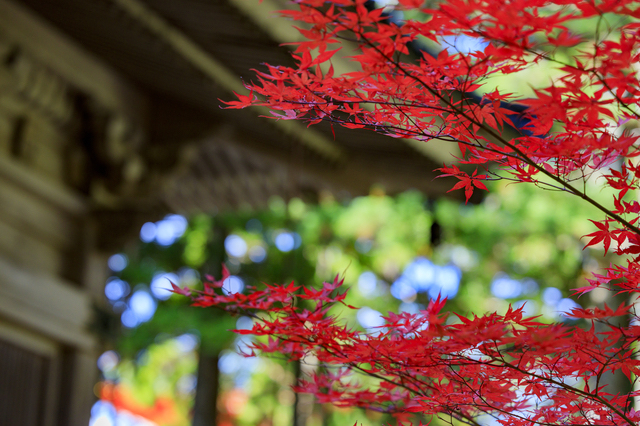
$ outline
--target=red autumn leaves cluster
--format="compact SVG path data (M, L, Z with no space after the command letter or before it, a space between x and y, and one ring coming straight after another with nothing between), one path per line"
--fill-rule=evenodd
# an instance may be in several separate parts
M277 119L302 119L311 125L324 121L350 128L364 128L396 138L411 138L427 143L436 138L459 146L457 163L438 169L446 176L458 178L452 190L463 189L468 200L476 189L487 190L482 180L501 179L532 184L578 196L602 213L592 220L596 230L585 236L585 246L601 246L619 256L619 263L589 278L589 285L576 290L577 295L602 287L635 297L640 290L640 230L637 226L640 204L632 198L640 186L637 130L640 113L640 83L637 72L640 56L640 3L628 0L446 0L440 1L400 0L396 8L406 14L401 24L363 0L296 0L296 8L281 13L296 22L305 40L296 44L294 68L270 63L235 101L226 102L228 109L267 105ZM255 326L247 332L258 337L253 349L266 353L285 353L297 360L313 355L322 368L298 390L313 393L319 401L395 413L402 421L415 413L428 416L448 416L473 425L481 415L491 416L504 425L638 425L640 415L631 406L636 393L612 394L601 382L608 372L621 371L633 382L640 373L634 350L640 327L634 322L615 320L619 317L638 319L632 306L573 311L573 317L590 323L585 328L543 324L523 317L521 308L502 315L492 313L447 323L442 300L436 300L421 314L388 314L386 326L371 335L350 329L331 315L331 305L345 302L340 282L326 284L320 289L276 285L242 294L221 294L222 282L210 281L201 293L175 289L190 296L196 306L210 306L256 317ZM499 90L481 90L488 76L517 73L541 64L556 71L546 86L535 87L531 98L522 98ZM475 50L457 52L447 48L434 55L416 47L428 41L445 46L460 38L477 41ZM594 178L614 192L609 204L596 201L585 182ZM337 76L331 62L341 54L353 63L353 71ZM351 377L358 373L368 376L373 383L360 384Z
M313 359L320 369L296 387L296 391L313 393L319 402L345 406L355 406L394 414L401 421L409 421L416 412L423 417L448 416L474 424L477 417L487 413L498 418L504 425L561 424L584 425L633 425L640 421L640 414L630 408L630 395L611 394L599 381L607 373L621 371L630 378L640 372L640 361L633 359L634 344L640 336L640 326L622 328L612 324L616 317L627 315L631 307L623 305L615 309L575 309L571 315L592 322L588 328L544 324L523 316L523 309L510 309L503 315L494 313L468 318L456 314L457 322L446 321L450 314L443 311L445 300L433 300L426 310L417 314L387 314L385 326L372 333L352 330L330 312L335 303L344 305L346 291L339 279L318 289L293 285L269 285L263 290L249 289L248 293L227 294L223 286L228 274L225 269L222 279L205 281L203 291L180 290L190 296L195 306L216 308L255 318L253 329L235 331L257 337L249 349L262 354L284 354L295 360ZM359 382L356 375L367 375L371 380ZM596 333L594 322L598 322L605 327Z

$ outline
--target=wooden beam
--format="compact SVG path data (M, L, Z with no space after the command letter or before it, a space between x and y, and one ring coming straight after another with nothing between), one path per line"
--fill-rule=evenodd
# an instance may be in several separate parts
M75 87L82 92L89 93L105 107L123 112L137 118L144 109L144 104L142 98L133 87L123 79L105 63L84 50L45 20L28 11L24 7L9 0L0 0L0 27L3 33L13 41L19 42L19 48L24 48L56 72L66 81L72 82Z
M234 194L232 191L228 191L226 187L216 177L211 174L211 170L201 161L194 161L192 167L202 176L202 180L195 185L196 192L200 193L202 198L209 197L217 209L223 210L227 207L230 209L236 206L239 200L237 199L238 194ZM195 175L194 178L198 179ZM208 190L208 194L205 192Z
M179 29L172 25L159 14L139 0L110 0L123 11L150 32L165 43L194 67L217 84L224 87L227 91L248 94L240 79L240 78ZM319 132L307 128L301 123L289 120L269 120L270 123L287 135L292 137L324 157L336 162L346 162L346 154L342 148ZM257 112L264 115L269 115L269 109L265 107L256 107Z
M227 185L242 191L248 195L247 200L254 208L258 206L267 204L268 198L264 192L254 186L251 181L245 177L255 171L245 166L247 161L234 144L226 142L219 145L219 149L223 149L229 161L230 162L226 163L213 153L209 153L209 157L216 167L222 173L223 179L227 181ZM233 168L236 173L231 173Z
M368 194L372 184L380 183L392 194L408 188L414 188L436 196L444 196L453 184L445 179L433 179L436 175L425 169L426 175L422 173L416 173L414 167L404 168L402 164L387 164L389 160L375 153L362 152L350 159L349 166L335 170L307 161L300 172L305 181L318 182L318 186L325 185L329 188L342 188L348 190L354 195L363 195ZM267 158L278 164L285 170L288 165L282 158L281 153L247 135L238 130L233 136L243 147ZM450 194L454 199L457 194ZM283 181L288 182L286 176Z

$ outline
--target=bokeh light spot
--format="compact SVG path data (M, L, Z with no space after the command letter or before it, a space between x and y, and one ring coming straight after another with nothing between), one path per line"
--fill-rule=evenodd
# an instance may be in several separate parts
M560 290L554 287L548 287L543 291L542 295L542 299L545 304L551 306L555 306L559 303L562 298L562 294Z
M126 296L129 292L129 285L124 281L116 277L111 277L107 282L104 289L106 297L111 301L116 301Z
M531 295L536 293L539 291L539 287L538 283L534 280L530 278L525 278L522 282L522 293L526 295Z
M220 357L218 363L219 370L224 374L233 374L237 372L240 368L242 363L243 357L235 352L229 351L224 351Z
M163 246L167 246L173 244L175 240L173 224L172 222L163 220L157 223L156 235L156 239L157 243Z
M242 316L237 320L236 325L236 329L241 330L249 330L253 328L253 321L250 317Z
M186 231L188 225L188 221L184 216L176 214L172 214L165 217L164 221L171 223L175 239L180 238Z
M520 300L513 304L514 309L518 309L524 306L523 311L523 316L528 317L532 316L537 315L539 310L538 305L535 301L531 300Z
M242 257L246 254L247 250L247 244L243 238L234 234L232 234L226 237L224 244L226 252L231 256L238 258Z
M139 322L145 322L151 319L153 316L157 307L157 303L153 298L147 291L143 290L136 290L129 300L129 306L137 318Z
M169 290L173 287L171 287L171 283L178 285L180 281L179 277L173 273L168 273L160 272L154 276L150 284L150 288L152 293L157 299L162 300L167 300L173 293Z
M185 353L190 352L194 350L198 347L199 343L198 337L190 333L186 333L179 336L175 338L175 341L178 346L179 351Z
M444 266L441 266L436 269L436 274L433 285L429 288L428 293L430 297L434 299L438 297L438 295L442 298L448 298L450 299L456 296L458 292L461 276L461 272L459 268L454 265L448 265Z
M264 247L260 246L261 245L257 245L252 247L249 250L249 257L252 262L256 263L260 263L262 262L266 259L267 253Z
M146 222L148 223L143 224L140 231L140 240L146 243L149 243L155 240L157 232L157 227L155 223L151 222Z
M108 260L108 267L114 272L119 272L125 269L128 264L128 258L123 254L113 254Z
M370 271L366 271L359 275L358 282L358 288L362 295L366 297L371 297L375 294L376 290L377 280L376 274Z
M556 307L558 315L566 317L570 314L573 309L581 308L581 306L573 300L569 298L563 298L557 303Z
M401 303L399 307L399 312L405 312L411 314L418 314L422 308L424 307L419 304L414 302L409 302L411 303Z
M100 370L104 372L109 372L113 370L117 366L119 362L119 356L114 350L110 350L105 352L99 357L97 361L97 365Z
M416 291L427 291L434 282L436 274L436 267L431 261L423 257L417 257L414 261L407 265L402 275L409 281Z
M105 401L100 400L95 402L91 409L91 418L88 426L115 426L114 423L116 416L116 411L114 406L110 403Z
M385 321L381 313L371 308L365 306L359 309L356 315L357 319L361 326L367 329L377 328L385 325Z
M452 54L457 53L468 54L484 50L489 43L485 40L477 37L473 37L463 34L459 34L457 35L449 35L440 37L442 48Z
M133 310L129 308L128 308L123 311L123 312L121 316L121 321L124 326L128 328L134 328L138 326L140 322L137 316Z
M390 289L392 296L397 299L405 301L405 302L412 301L411 299L415 297L417 293L415 288L411 284L409 280L403 276L402 276L392 284Z
M491 293L496 297L501 299L505 299L516 298L522 294L522 284L517 280L513 279L504 273L498 273L494 278L491 284Z
M223 283L222 289L225 295L235 294L243 291L244 287L244 283L242 279L234 275L230 275Z
M295 248L296 242L292 233L284 231L286 232L280 232L275 238L274 242L277 248L282 252L289 252Z

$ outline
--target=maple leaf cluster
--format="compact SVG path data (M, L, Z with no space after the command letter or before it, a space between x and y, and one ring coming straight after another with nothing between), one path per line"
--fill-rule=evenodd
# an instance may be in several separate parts
M476 189L486 190L483 180L500 179L528 183L578 196L603 214L591 221L597 230L585 236L585 246L600 246L618 256L618 263L589 278L589 285L575 291L578 295L601 287L636 298L640 288L640 204L629 196L640 188L640 169L637 131L640 108L640 83L637 72L640 55L640 3L632 0L447 0L439 2L400 0L396 9L416 18L397 22L381 9L370 9L366 0L297 0L295 9L283 11L284 16L297 22L304 41L298 43L293 54L297 67L267 65L266 71L256 71L256 82L245 83L250 93L226 103L228 108L268 106L276 119L305 120L310 126L324 121L349 128L364 128L396 138L448 141L458 146L460 153L455 164L441 167L442 175L458 179L452 190L464 189L467 201ZM640 326L627 321L625 326L615 325L613 318L635 316L633 305L575 310L570 315L592 325L586 328L543 324L524 317L521 309L511 309L504 315L491 313L447 324L443 300L432 301L427 310L418 314L388 314L385 326L372 335L350 329L329 314L331 305L345 302L340 281L325 284L322 289L275 285L243 294L224 294L221 281L209 280L201 292L175 288L193 299L195 305L255 316L254 329L237 332L269 337L267 342L255 343L252 349L265 353L284 353L297 360L313 354L325 369L297 388L312 393L321 401L344 406L360 406L395 414L402 421L413 413L452 418L475 425L480 414L489 414L505 425L638 425L640 414L631 407L637 391L622 395L609 393L601 380L607 372L622 371L634 384L640 372L633 345L640 335ZM546 87L535 87L532 97L524 99L499 90L483 90L488 77L522 72L541 63L556 70ZM468 52L441 51L434 55L418 47L425 39L438 44L461 37L478 41L481 48ZM593 199L585 182L594 176L614 193L608 205ZM336 75L332 64L343 48L354 65L352 72ZM358 372L377 379L379 385L363 387L347 377Z
M640 325L623 328L613 325L616 317L627 315L631 307L624 304L616 308L574 309L570 316L591 321L593 326L587 329L560 324L548 325L523 316L523 307L509 310L503 315L494 313L468 318L455 314L459 321L453 324L446 322L449 314L443 311L446 300L436 299L421 313L389 313L385 318L386 325L371 333L351 329L329 312L336 303L355 309L344 302L347 292L339 278L319 289L294 285L267 285L264 290L250 289L247 294L239 293L229 294L224 287L229 272L223 267L223 277L219 282L208 276L203 290L177 289L191 298L194 306L211 307L254 318L253 328L234 332L267 338L249 344L247 356L262 354L283 354L294 360L304 360L311 355L323 368L296 385L295 391L314 394L319 403L331 403L337 406L365 408L393 414L401 421L408 421L415 412L425 416L448 416L470 424L478 424L475 419L482 414L494 415L503 425L636 425L640 420L640 413L630 408L630 400L640 392L623 395L609 393L600 379L609 372L621 371L630 379L640 373L640 361L633 358L634 345L640 336ZM363 374L375 379L377 383L364 385L352 379L355 374ZM606 330L594 331L596 322L606 326Z

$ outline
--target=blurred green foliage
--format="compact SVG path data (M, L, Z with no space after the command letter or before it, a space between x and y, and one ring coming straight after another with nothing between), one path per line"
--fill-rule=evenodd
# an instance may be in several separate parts
M539 190L531 186L499 182L492 185L490 194L479 205L465 205L449 200L428 201L418 192L408 192L391 198L377 189L369 196L341 202L327 195L315 206L294 198L288 203L274 198L266 210L259 212L245 211L211 217L202 215L191 218L185 233L172 245L162 246L154 242L133 244L124 250L130 262L117 276L135 288L147 286L159 271L174 272L184 280L178 284L199 288L201 282L185 272L194 269L201 277L207 274L219 277L222 262L247 285L260 286L262 282L284 283L293 280L304 285L317 285L340 274L351 287L347 303L356 306L365 306L383 313L397 311L403 302L392 297L388 289L415 258L422 255L438 265L455 264L462 272L459 294L448 302L449 309L463 314L505 311L509 303L527 300L534 313L543 313L545 322L558 320L552 308L544 306L541 296L545 288L556 287L567 297L569 289L581 286L587 270L597 269L600 253L591 249L584 251L579 238L591 229L587 218L598 216L566 193ZM186 298L175 296L159 303L153 319L123 333L116 341L117 350L130 359L146 347L184 333L199 335L202 351L214 353L231 347L235 337L227 330L235 328L237 318L231 318L213 309L197 309L186 306ZM248 381L241 385L231 377L222 376L222 389L228 393L239 385L249 397L238 414L227 413L232 422L241 425L291 425L293 396L288 388L294 381L291 367L284 360L260 360ZM317 406L310 417L310 426L347 424L357 420L365 426L383 421L379 414ZM506 300L491 293L492 283L501 274L528 285L528 290ZM150 386L150 379L140 372L132 373L136 364L142 372L146 363L121 362L121 377L140 377L140 386ZM241 237L247 248L239 257L226 253L224 243L229 234ZM289 251L278 250L274 240L283 232L298 236L300 246ZM361 273L372 271L377 277L376 292L365 292L357 285ZM343 309L337 313L353 327L359 327L355 310ZM429 296L419 292L415 298L404 302L427 305ZM259 261L251 254L264 249L265 258ZM150 401L151 395L138 390L141 400ZM160 368L161 373L173 375L177 373ZM440 240L432 232L443 233Z

